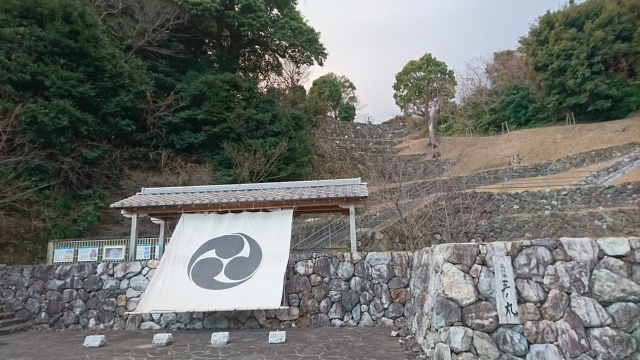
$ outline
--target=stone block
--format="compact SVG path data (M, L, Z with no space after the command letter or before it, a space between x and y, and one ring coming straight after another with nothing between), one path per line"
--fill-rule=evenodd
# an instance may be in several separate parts
M100 347L106 345L106 336L104 335L89 335L91 336L86 336L83 345L83 347Z
M159 346L164 346L171 345L173 342L173 338L171 333L158 333L160 334L155 334L152 341L152 345Z
M212 333L210 341L212 345L223 345L227 344L229 337L229 332L215 332L217 333Z
M271 331L273 332L269 332L269 344L278 344L285 343L286 341L286 331Z
M597 240L600 249L602 249L605 255L614 256L624 256L629 254L631 250L629 240L625 238L616 238L610 237L608 238L602 238Z

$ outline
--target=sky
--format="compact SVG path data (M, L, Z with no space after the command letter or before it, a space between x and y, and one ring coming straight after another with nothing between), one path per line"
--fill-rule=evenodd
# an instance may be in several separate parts
M330 72L346 76L355 84L360 101L366 106L359 111L356 121L361 121L368 115L378 124L402 112L395 104L392 88L396 75L409 60L420 58L424 53L430 53L453 69L461 69L467 61L477 57L489 55L496 51L516 48L520 37L525 35L537 18L548 10L555 11L565 4L566 0L299 0L298 8L311 26L321 33L321 39L329 55L323 67L314 67L307 88L315 78Z

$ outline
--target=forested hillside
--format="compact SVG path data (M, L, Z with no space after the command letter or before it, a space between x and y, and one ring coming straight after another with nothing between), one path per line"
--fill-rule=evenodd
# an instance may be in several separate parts
M43 255L48 239L76 237L99 222L99 210L120 191L123 179L146 179L146 186L303 179L311 172L314 149L313 125L325 114L308 104L304 88L284 77L283 66L292 71L325 61L327 54L317 32L301 17L294 0L1 0L0 5L0 240L2 258L30 262Z

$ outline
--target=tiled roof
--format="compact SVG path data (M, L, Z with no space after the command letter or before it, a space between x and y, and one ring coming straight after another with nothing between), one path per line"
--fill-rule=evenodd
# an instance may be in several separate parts
M350 179L288 182L230 185L197 186L183 187L143 188L140 193L112 204L111 208L124 208L158 206L173 206L201 204L242 203L293 200L302 200L348 198L362 198L368 196L367 184L361 182L360 178Z

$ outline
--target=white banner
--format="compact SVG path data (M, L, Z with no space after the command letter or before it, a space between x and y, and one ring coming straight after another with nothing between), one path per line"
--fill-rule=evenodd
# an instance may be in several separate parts
M183 214L171 238L171 246L167 247L160 263L137 308L134 313L194 312L242 310L275 309L280 307L285 273L289 255L293 210L232 214Z

